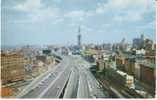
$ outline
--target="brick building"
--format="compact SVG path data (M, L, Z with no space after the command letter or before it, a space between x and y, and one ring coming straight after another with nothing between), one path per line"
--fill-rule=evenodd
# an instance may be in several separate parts
M25 75L24 62L25 64L24 57L22 55L14 54L6 54L8 55L4 54L1 54L1 77L2 83L12 82L20 80L23 80L25 76Z
M148 85L152 87L155 87L156 74L155 71L155 65L154 64L146 63L140 63L140 80Z

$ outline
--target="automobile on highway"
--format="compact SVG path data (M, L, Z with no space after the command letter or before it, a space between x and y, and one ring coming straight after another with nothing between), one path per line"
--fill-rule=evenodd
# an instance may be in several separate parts
M33 92L34 90L35 89L31 89L30 92Z
M55 87L58 89L60 89L60 86Z

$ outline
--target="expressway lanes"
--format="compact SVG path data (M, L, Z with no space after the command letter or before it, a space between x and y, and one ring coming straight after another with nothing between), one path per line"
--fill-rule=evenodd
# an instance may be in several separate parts
M87 81L86 77L87 79L85 72L84 74L83 70L79 70L79 76L80 74L79 81L79 85L78 83L79 86L78 87L77 98L89 98L89 89Z
M92 74L89 69L90 65L84 61L81 57L69 56L68 56L63 59L63 60L55 69L48 73L47 73L42 77L33 83L37 82L36 83L36 85L32 85L32 86L29 92L22 96L22 98L59 98L63 96L63 98L102 98L106 97L101 88L102 88L99 83Z
M59 72L57 73L56 72L52 73L49 77L49 75L42 80L37 87L33 88L32 90L22 97L23 98L35 98L40 96L40 95L43 91L43 89L44 91L46 87L47 88L58 76L59 78L60 73ZM57 77L56 78L56 76L57 76Z
M33 82L32 80L32 83L24 89L25 90L21 92L18 96L18 97L25 98L34 98L39 97L39 96L47 86L51 84L54 80L55 79L64 71L67 66L69 66L69 64L70 58L68 57L66 58L58 65L53 69L45 73L41 76L37 77Z
M46 79L40 83L39 84L41 85L39 85L33 89L21 98L34 98L38 97L41 92L53 81L55 77L54 76L50 76L52 77Z
M73 66L72 71L73 72L71 72L69 80L66 88L65 87L65 92L63 98L76 98L77 94L78 84L79 79L78 81L79 77L78 69L75 67L75 69Z
M65 86L67 81L68 81L71 71L70 67L71 69L71 65L69 68L68 66L65 70L59 77L56 81L53 81L55 82L48 87L47 88L46 90L42 92L42 94L38 97L41 98L59 98L59 97L61 94Z
M54 69L46 72L41 75L33 80L25 89L20 92L20 95L19 93L17 97L19 97L19 98L24 96L25 95L29 93L29 91L33 91L31 90L38 86L42 79L43 80L46 76L47 78L47 75L51 73L52 70L52 72L57 68L55 67Z
M105 98L106 97L103 92L101 85L99 83L91 73L92 72L86 71L86 74L89 74L87 76L88 84L90 88L90 93L91 97L98 98Z
M90 64L82 59L80 58L82 57L78 58L79 63L80 62L84 62L81 64L79 64L79 68L81 72L81 69L86 75L87 85L88 83L90 97L95 98L103 98L107 97L104 93L100 84L99 83L90 71L89 68L90 68Z
M89 69L84 70L86 71L87 76L88 84L90 88L90 93L91 97L100 98L104 98L107 96L105 95L104 95L101 85L99 83L92 74L89 70Z

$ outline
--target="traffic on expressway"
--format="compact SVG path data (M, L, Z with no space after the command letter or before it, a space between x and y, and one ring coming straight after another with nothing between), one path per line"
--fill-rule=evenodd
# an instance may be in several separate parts
M105 96L104 90L102 87L89 70L90 66L84 59L79 56L75 56L67 56L54 68L44 73L31 82L24 90L19 93L17 97L22 98L104 98L108 96L106 94Z

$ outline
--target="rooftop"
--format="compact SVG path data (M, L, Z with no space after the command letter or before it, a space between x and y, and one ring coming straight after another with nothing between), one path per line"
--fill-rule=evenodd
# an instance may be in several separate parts
M136 60L137 63L141 64L147 66L145 67L155 68L155 63L149 62L151 61L143 60Z

